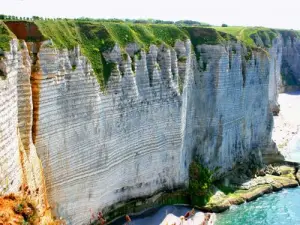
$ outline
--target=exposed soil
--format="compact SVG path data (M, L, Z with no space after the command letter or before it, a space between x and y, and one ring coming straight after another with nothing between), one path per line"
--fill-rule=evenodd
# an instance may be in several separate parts
M30 198L28 195L8 194L9 195L0 196L0 225L36 225L40 224L42 220L42 216L37 216L40 214L36 208L34 203ZM47 222L48 225L55 225L64 224L64 222L62 221L56 221L52 220Z
M43 36L36 25L32 22L22 21L5 21L5 23L10 30L16 35L18 39L21 39L27 41L42 41L44 40Z

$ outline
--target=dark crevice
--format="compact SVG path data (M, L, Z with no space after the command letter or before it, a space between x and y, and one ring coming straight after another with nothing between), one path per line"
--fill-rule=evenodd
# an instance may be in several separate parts
M36 138L38 130L39 111L40 91L40 82L42 77L40 68L38 54L40 47L41 43L27 43L28 49L32 60L31 71L31 76L30 78L32 93L33 114L32 116L33 120L32 125L32 138L34 145L36 142Z
M155 61L156 60L152 59L151 55L148 55L146 56L147 60L147 64L149 79L149 84L151 88L153 85L153 77L154 65L155 67L154 63Z
M5 73L4 74L4 70L3 72L1 68L0 69L0 79L5 79L7 77Z
M300 181L297 176L297 174L299 170L299 166L296 166L295 169L295 174L294 175L299 185L300 185Z
M231 49L229 52L229 70L231 70L232 64L232 55L233 53Z
M243 87L245 87L246 79L246 61L244 58L242 61L242 73L243 83Z

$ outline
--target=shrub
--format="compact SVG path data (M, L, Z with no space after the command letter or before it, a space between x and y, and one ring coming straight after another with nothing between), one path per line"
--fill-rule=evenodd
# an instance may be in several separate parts
M187 61L187 57L186 56L182 56L178 58L178 61L181 62L186 62Z
M214 172L203 166L197 162L193 161L190 165L189 170L189 191L191 195L203 196L209 193L213 182L213 174Z

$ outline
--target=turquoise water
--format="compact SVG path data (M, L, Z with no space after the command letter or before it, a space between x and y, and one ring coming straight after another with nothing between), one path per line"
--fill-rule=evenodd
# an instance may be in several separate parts
M300 225L300 188L293 189L286 189L280 192L266 195L260 198L255 201L232 207L231 209L217 216L217 225Z

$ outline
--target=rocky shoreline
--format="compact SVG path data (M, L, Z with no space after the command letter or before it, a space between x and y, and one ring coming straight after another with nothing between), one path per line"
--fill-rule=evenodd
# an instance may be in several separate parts
M285 162L285 163L274 165L269 165L258 171L254 178L249 179L243 174L239 176L235 173L228 177L227 177L214 187L214 193L207 204L202 207L195 207L205 212L211 212L212 218L208 223L204 220L201 220L204 224L215 224L216 220L216 213L220 213L226 211L233 205L239 205L245 202L253 201L262 196L273 192L277 192L285 188L293 188L299 186L300 176L300 171L297 164L289 165L294 163ZM170 224L169 222L175 221L180 222L180 217L176 217L176 221L174 215L168 215L160 225ZM193 218L189 220L185 220L184 224L196 224L196 220ZM223 184L227 182L227 185ZM180 224L179 222L174 224Z
M296 163L283 162L277 164L267 165L262 168L251 175L246 171L241 171L237 169L229 175L220 181L216 182L213 186L213 194L205 205L195 205L191 204L191 199L188 190L179 189L179 190L171 192L160 192L155 195L154 196L142 199L137 199L115 205L103 211L108 221L112 221L110 223L117 220L116 218L122 218L127 214L134 217L144 214L147 210L156 208L165 205L189 205L197 210L207 213L213 215L213 220L208 224L214 224L216 220L215 213L220 213L225 211L233 205L239 205L245 202L252 201L266 194L279 191L285 188L299 187L300 174L299 165ZM167 220L167 216L165 219L170 225L170 221L179 221L180 217L170 215ZM190 219L195 222L194 215L185 220L186 224L193 224L187 222ZM198 214L197 218L200 218Z
M214 188L214 193L207 204L203 207L199 208L204 211L215 212L219 213L225 211L231 207L229 206L243 204L241 203L252 201L265 194L279 191L284 188L288 188L299 187L300 173L298 169L298 165L294 166L285 164L278 164L273 166L269 165L264 168L257 173L254 178L250 179L242 175L239 177L234 174L231 176L226 178L216 186Z

